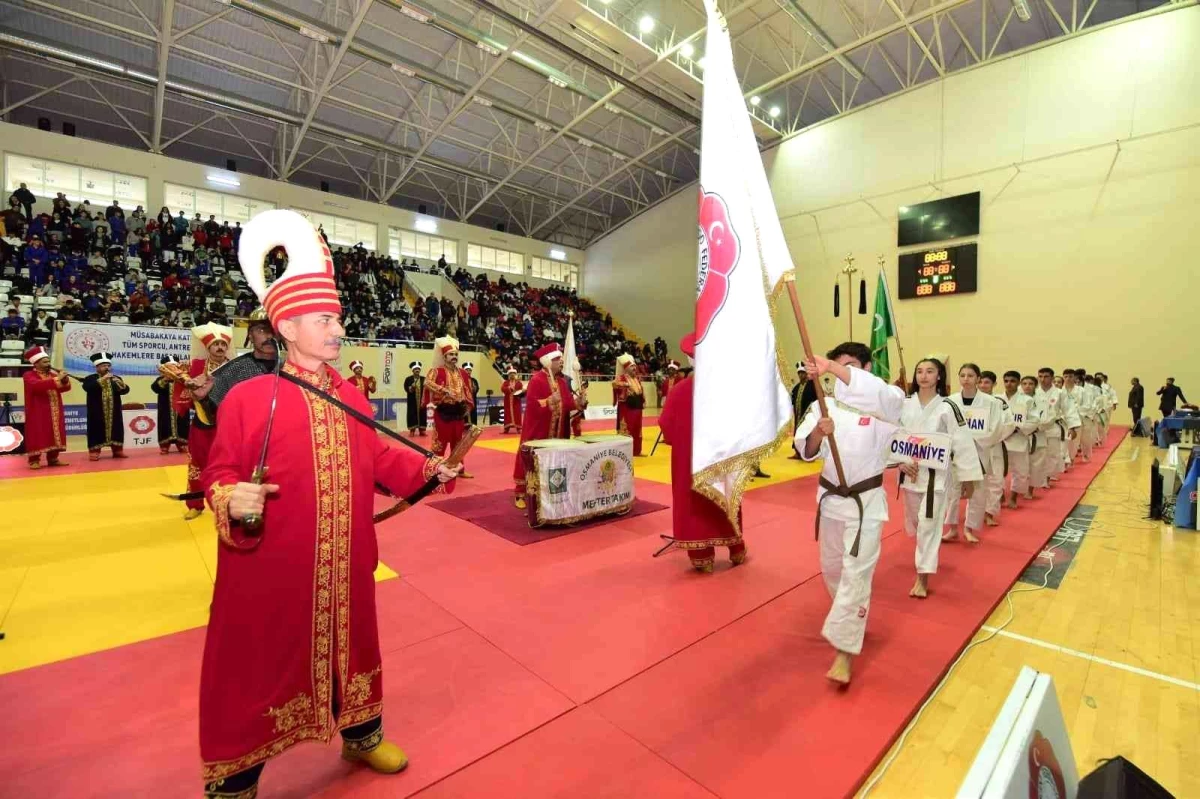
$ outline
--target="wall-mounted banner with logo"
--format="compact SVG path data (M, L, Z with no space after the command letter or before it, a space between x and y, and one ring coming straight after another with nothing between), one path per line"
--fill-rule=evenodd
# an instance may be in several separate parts
M186 363L191 358L191 335L189 329L146 326L65 322L61 333L63 368L82 377L95 371L89 356L98 351L110 352L113 371L120 376L157 375L161 357L171 355Z
M570 440L557 439L526 442L520 450L527 470L527 500L530 525L578 523L595 517L629 512L635 502L632 439L626 436L607 434L593 434Z
M945 470L949 467L951 451L951 439L949 435L933 433L915 433L901 428L894 433L889 443L888 456L888 463L910 464L910 463L936 470Z

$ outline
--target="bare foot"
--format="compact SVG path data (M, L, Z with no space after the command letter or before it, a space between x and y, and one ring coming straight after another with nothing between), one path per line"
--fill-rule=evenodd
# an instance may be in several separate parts
M832 664L826 675L827 679L844 686L849 684L851 680L851 667L852 657L849 653L838 651Z
M952 529L949 531L944 533L941 539L943 543L949 543L956 542L960 536L956 529Z
M992 514L985 514L985 522L986 526L992 527L999 526L999 523Z
M913 587L910 591L910 596L913 597L923 599L927 597L927 575L922 574L918 574Z
M1037 498L1034 493L1034 492L1031 488L1025 496L1026 500L1033 500Z
M1018 506L1015 496L1006 503L1006 507L1011 510L1015 510Z
M964 537L967 542L971 544L975 544L980 543L980 539L969 529L964 529Z

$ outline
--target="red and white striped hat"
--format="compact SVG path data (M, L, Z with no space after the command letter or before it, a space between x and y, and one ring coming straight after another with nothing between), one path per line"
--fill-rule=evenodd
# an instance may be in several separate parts
M350 362L349 367L353 371L355 371L363 368L364 366L363 362L359 360L354 360Z
M238 257L247 283L260 300L273 326L277 326L280 321L304 314L325 312L341 316L342 310L334 277L332 257L327 245L308 220L295 211L279 209L262 212L253 218L243 229L240 239ZM264 268L265 257L279 245L287 250L288 264L284 272L268 289Z
M50 359L50 354L44 346L39 345L30 348L22 355L28 363L33 364L43 359Z

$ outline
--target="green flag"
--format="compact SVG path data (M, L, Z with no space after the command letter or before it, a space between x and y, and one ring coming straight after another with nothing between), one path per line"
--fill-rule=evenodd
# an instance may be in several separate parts
M872 331L870 339L870 346L872 353L872 373L886 381L891 380L888 347L888 339L895 335L894 321L891 312L891 304L884 272L881 268L878 279L875 298Z

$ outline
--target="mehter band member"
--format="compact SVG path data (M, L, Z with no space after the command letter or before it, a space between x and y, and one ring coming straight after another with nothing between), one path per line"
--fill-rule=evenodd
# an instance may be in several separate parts
M383 736L382 669L376 617L374 577L379 552L372 519L375 484L403 497L436 475L444 484L454 479L455 471L408 449L395 449L341 409L274 373L241 382L224 398L204 482L219 536L218 563L202 667L200 698L200 743L206 797L253 796L265 761L298 743L342 738L342 758L387 774L406 768L407 756ZM293 211L273 210L256 215L241 235L239 258L248 283L261 300L288 354L282 373L323 390L364 414L370 409L364 396L329 365L338 359L344 331L329 249L308 222ZM262 266L267 253L282 244L290 257L284 274L267 290Z
M48 467L67 465L58 455L66 450L66 437L64 407L61 395L71 389L70 376L65 372L57 372L51 368L50 353L43 346L36 346L24 352L24 358L33 367L24 373L25 430L24 435L29 469L39 469L41 455L45 454Z
M190 422L190 413L179 413L174 407L173 398L176 381L171 377L172 371L164 371L152 382L152 388L157 398L156 404L157 416L157 432L159 448L162 455L168 454L173 444L180 453L187 453ZM186 368L174 356L168 355L160 358L160 367L165 367L169 370L182 370Z
M434 430L431 451L440 456L453 451L463 436L472 402L470 376L458 367L459 344L456 339L449 336L435 339L434 364L425 383L425 403L434 413ZM470 478L464 466L461 477Z
M522 426L522 401L525 390L524 384L518 377L518 371L515 366L510 365L506 371L507 378L501 387L504 398L504 424L503 433L515 432L520 434Z
M566 379L562 374L563 362L563 352L560 345L553 343L544 346L533 355L543 368L531 376L527 392L527 400L520 442L554 438L569 439L571 412L576 409L576 400ZM525 498L527 484L525 466L518 446L514 467L514 505L523 511L527 506Z
M376 379L372 376L363 376L364 365L362 361L358 360L354 360L349 364L352 374L348 381L356 388L362 392L365 398L369 400L371 395L377 392L377 384Z
M191 328L192 334L206 350L208 357L193 359L190 364L187 378L176 386L174 400L177 413L192 413L188 440L189 460L187 473L189 493L200 491L200 476L207 463L207 457L214 435L215 420L210 418L209 411L204 402L212 388L211 375L226 363L233 329L212 323ZM200 516L203 510L203 502L199 500L188 500L184 518L190 520Z
M129 386L111 370L111 354L102 351L90 355L96 373L87 377L82 382L82 387L86 394L87 406L87 435L89 460L98 462L103 448L110 447L114 458L121 459L129 457L123 453L124 435L123 407L121 397L129 393Z
M427 436L427 415L424 400L425 379L422 375L422 364L418 361L414 361L410 363L411 374L405 379L404 386L406 397L406 425L410 435Z

